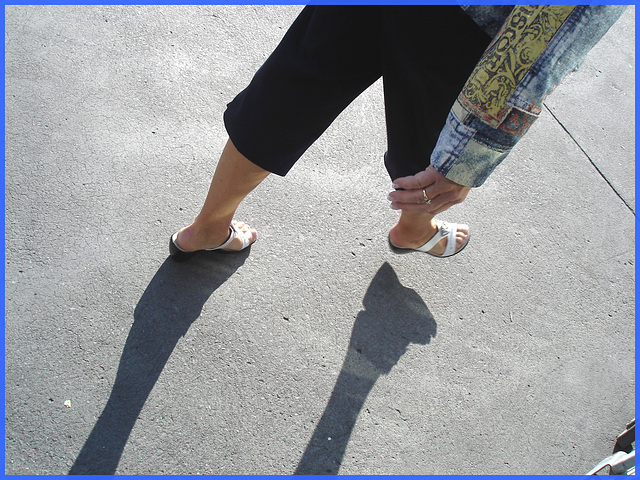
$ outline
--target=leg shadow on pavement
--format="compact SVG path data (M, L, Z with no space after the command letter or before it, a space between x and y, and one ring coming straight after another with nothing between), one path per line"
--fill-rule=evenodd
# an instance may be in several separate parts
M124 347L112 391L104 409L68 474L114 474L131 431L149 395L179 339L186 334L192 323L200 316L203 306L215 290L225 282L245 261L248 255L246 250L233 255L219 252L203 253L187 262L177 263L169 258L162 265L146 289L134 311L134 321Z
M370 391L379 377L389 373L411 343L428 344L436 334L436 322L423 301L415 291L401 285L393 269L388 263L384 263L373 279L365 295L363 302L365 309L358 314L353 328L349 346L343 365L328 403L294 474L308 474L329 475L338 473L349 439L359 414Z

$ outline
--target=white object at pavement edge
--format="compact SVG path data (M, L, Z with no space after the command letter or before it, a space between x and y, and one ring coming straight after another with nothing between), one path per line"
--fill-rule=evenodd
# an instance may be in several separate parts
M613 454L600 462L587 475L595 475L607 467L609 467L609 475L635 475L635 419L627 425L626 430L618 436Z

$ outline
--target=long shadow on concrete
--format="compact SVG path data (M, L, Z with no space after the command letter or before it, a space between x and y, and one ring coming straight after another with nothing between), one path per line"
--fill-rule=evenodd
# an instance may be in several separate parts
M112 392L104 409L68 474L114 474L131 431L149 395L179 339L186 334L191 325L200 315L204 304L216 289L224 283L244 262L248 255L248 249L233 255L217 252L198 254L197 259L179 264L168 258L162 265L144 292L134 312L134 321L124 347Z
M365 309L358 314L353 329L347 353L330 399L294 474L310 474L327 475L338 473L349 439L359 414L370 391L379 377L389 373L411 343L428 344L436 334L436 322L423 301L415 291L401 285L393 269L388 263L384 263L373 279L365 295L363 302Z

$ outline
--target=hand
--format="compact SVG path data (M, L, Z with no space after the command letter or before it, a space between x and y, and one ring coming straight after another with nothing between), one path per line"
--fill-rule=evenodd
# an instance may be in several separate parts
M414 175L398 178L393 183L394 187L404 189L391 192L388 197L391 202L391 208L411 212L420 212L435 215L444 211L454 205L464 201L471 188L456 183L448 179L430 165L427 169ZM423 188L431 203L427 204L424 199Z

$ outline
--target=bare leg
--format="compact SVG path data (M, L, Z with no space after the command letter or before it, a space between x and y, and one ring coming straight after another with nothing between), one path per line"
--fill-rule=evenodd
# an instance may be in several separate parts
M399 221L391 230L389 234L393 244L404 248L416 248L425 244L437 231L437 227L433 215L417 212L412 212L402 211ZM457 248L461 247L465 244L469 232L465 229L461 229L456 233ZM444 253L446 246L446 239L442 239L436 246L431 249L431 253L438 255Z
M229 238L229 227L237 208L243 199L269 175L269 172L251 162L238 151L229 139L222 153L214 174L208 193L201 211L192 224L180 230L177 242L184 251L192 251L219 246ZM246 225L240 225L241 230L250 234L252 242L257 236L257 232ZM240 249L241 241L238 237L227 248L231 250Z

